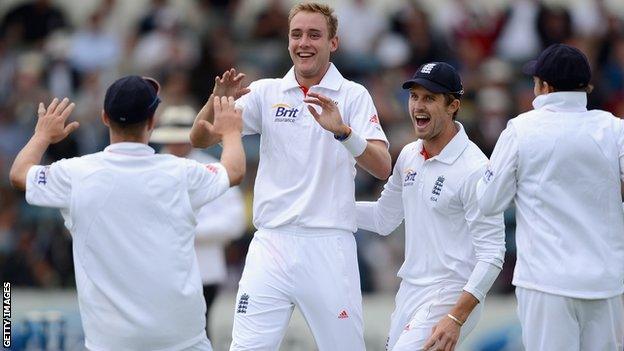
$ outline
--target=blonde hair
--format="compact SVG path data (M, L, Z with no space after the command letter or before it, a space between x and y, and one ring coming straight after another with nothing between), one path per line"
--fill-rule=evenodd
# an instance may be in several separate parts
M288 17L289 25L295 15L300 12L304 12L319 13L323 15L326 19L329 31L329 39L333 38L336 36L338 24L338 20L334 12L333 8L325 4L318 3L314 2L304 2L296 5L291 9Z

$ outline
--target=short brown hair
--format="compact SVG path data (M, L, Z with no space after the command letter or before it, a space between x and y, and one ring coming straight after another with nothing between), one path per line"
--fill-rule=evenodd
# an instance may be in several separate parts
M304 12L319 13L323 15L326 19L329 31L329 39L336 37L338 25L338 20L334 12L333 8L325 4L318 3L314 2L303 2L305 3L300 3L294 6L290 11L288 19L289 25L295 15L300 12Z
M443 93L443 96L445 100L445 104L448 106L456 99L461 101L461 97L463 97L459 94L449 93ZM452 117L453 120L455 120L457 116L459 109L455 111Z

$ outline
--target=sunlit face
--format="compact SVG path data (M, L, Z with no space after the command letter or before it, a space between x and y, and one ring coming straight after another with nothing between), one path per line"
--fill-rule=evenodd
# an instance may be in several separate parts
M459 107L460 101L455 99L451 104L447 105L443 94L439 93L434 93L419 85L414 85L410 90L410 95L408 104L409 112L417 138L428 141L433 141L438 137L445 128L449 128L449 124L453 124L453 114Z
M307 12L303 11L296 14L289 23L289 43L288 47L289 53L294 65L297 78L300 79L320 81L327 70L329 65L330 53L335 51L338 45L338 41L337 37L329 38L329 30L326 18L321 13Z

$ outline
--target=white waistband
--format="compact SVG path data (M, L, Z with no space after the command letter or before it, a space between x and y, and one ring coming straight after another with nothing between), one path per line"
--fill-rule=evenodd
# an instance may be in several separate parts
M277 233L275 234L289 235L311 237L336 236L337 235L353 235L352 232L340 229L330 228L311 228L289 225L273 228L259 228L257 232Z

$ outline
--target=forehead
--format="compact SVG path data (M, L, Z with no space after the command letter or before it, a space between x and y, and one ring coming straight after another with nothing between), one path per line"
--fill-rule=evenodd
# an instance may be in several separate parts
M415 84L409 89L411 94L422 95L442 95L439 93L435 93L430 91L424 87L418 84Z
M324 15L320 13L304 11L301 11L294 15L289 24L289 31L296 30L309 30L328 31L328 26L327 21Z

